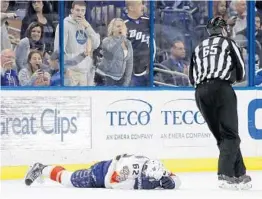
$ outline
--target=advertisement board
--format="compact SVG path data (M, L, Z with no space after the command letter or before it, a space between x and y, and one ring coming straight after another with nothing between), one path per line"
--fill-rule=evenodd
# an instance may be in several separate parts
M249 102L248 109L248 115L249 129L249 133L252 138L255 139L261 140L262 138L262 97L258 96L261 94L258 92L257 93L257 97L253 99ZM260 117L260 121L259 119Z
M195 103L193 91L163 91L159 100L160 92L117 92L112 95L107 95L107 99L93 97L94 110L92 115L95 121L99 121L100 125L93 125L93 132L99 132L94 137L94 146L97 147L102 144L107 147L109 153L115 154L123 151L132 153L137 152L156 157L175 158L196 158L217 157L218 152L215 141ZM244 150L245 156L255 156L257 153L257 140L250 135L249 129L251 124L248 119L249 105L254 100L258 100L256 91L237 91L239 120L239 133L242 141L241 146ZM258 121L260 117L258 114L254 119Z
M257 134L256 132L257 138L257 155L258 157L262 157L262 90L257 90L257 97L258 101L256 101L257 105L257 107L255 111L255 127Z
M36 161L59 164L78 164L87 163L99 160L109 159L120 153L133 153L166 160L171 164L170 160L196 160L201 159L201 165L206 167L205 163L212 159L212 164L217 165L215 160L218 156L218 150L216 146L216 142L196 106L194 98L194 91L163 91L159 92L147 91L128 91L109 92L103 91L52 91L37 93L33 91L13 92L5 91L1 101L1 142L2 166L15 165L27 165ZM262 95L254 90L250 91L237 91L239 119L239 131L241 139L241 146L244 157L261 157L262 146L261 133L261 122L262 114L260 106ZM180 163L182 170L184 164Z
M14 97L8 96L2 96L1 101L1 137L2 141L1 150L16 150L25 149L30 150L47 149L68 149L87 148L91 148L91 102L89 97L57 96L37 96L32 95L28 96L24 95Z
M187 92L182 95L178 92L176 92L176 96L168 93L160 102L157 98L157 93L150 93L150 95L143 95L143 93L137 93L130 98L128 95L121 94L108 97L106 102L94 100L100 111L94 111L100 116L94 116L95 119L99 117L103 124L100 131L105 136L101 139L111 142L120 144L126 141L130 141L135 140L138 144L141 140L145 144L149 143L150 144L155 140L164 147L197 146L207 146L211 144L213 139L201 114L196 107L192 92Z

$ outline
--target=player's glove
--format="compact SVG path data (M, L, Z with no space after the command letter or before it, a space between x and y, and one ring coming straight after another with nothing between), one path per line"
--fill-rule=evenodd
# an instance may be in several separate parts
M139 176L139 177L135 179L135 182L134 189L154 189L158 187L162 187L160 185L160 181L158 180L152 179L151 177L151 179L145 176L143 175L145 174L141 174L141 176Z
M160 184L162 188L167 189L174 189L175 187L175 182L171 176L163 176L160 180Z

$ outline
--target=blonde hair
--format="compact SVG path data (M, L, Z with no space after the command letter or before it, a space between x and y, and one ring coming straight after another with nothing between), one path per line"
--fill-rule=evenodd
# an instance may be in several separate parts
M123 19L119 18L115 18L111 20L108 26L108 34L106 35L111 36L113 36L113 32L114 26L116 21L120 21L124 23L125 24Z

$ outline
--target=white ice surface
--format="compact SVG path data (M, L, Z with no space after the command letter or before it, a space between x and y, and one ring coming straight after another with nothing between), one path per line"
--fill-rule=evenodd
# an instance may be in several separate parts
M42 184L35 183L31 187L27 187L22 180L16 181L1 181L1 191L0 198L3 199L112 199L177 199L194 199L198 198L205 199L262 199L262 171L248 172L251 176L253 180L253 188L246 191L242 191L222 190L217 187L217 178L215 173L178 173L182 181L182 185L180 190L152 190L148 191L144 190L118 190L96 189L91 189L69 188L63 187L59 184L47 180Z

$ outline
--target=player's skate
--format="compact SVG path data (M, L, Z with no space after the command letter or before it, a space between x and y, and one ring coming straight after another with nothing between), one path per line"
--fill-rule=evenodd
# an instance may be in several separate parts
M43 169L47 166L40 163L35 163L27 173L25 179L25 184L28 186L30 186L36 179L42 175L42 173Z
M234 190L238 190L238 182L236 178L235 177L231 177L224 175L218 175L218 178L219 188L226 189Z
M245 174L246 175L243 175L238 178L237 177L238 185L239 189L243 190L247 190L252 188L251 179L251 177Z

